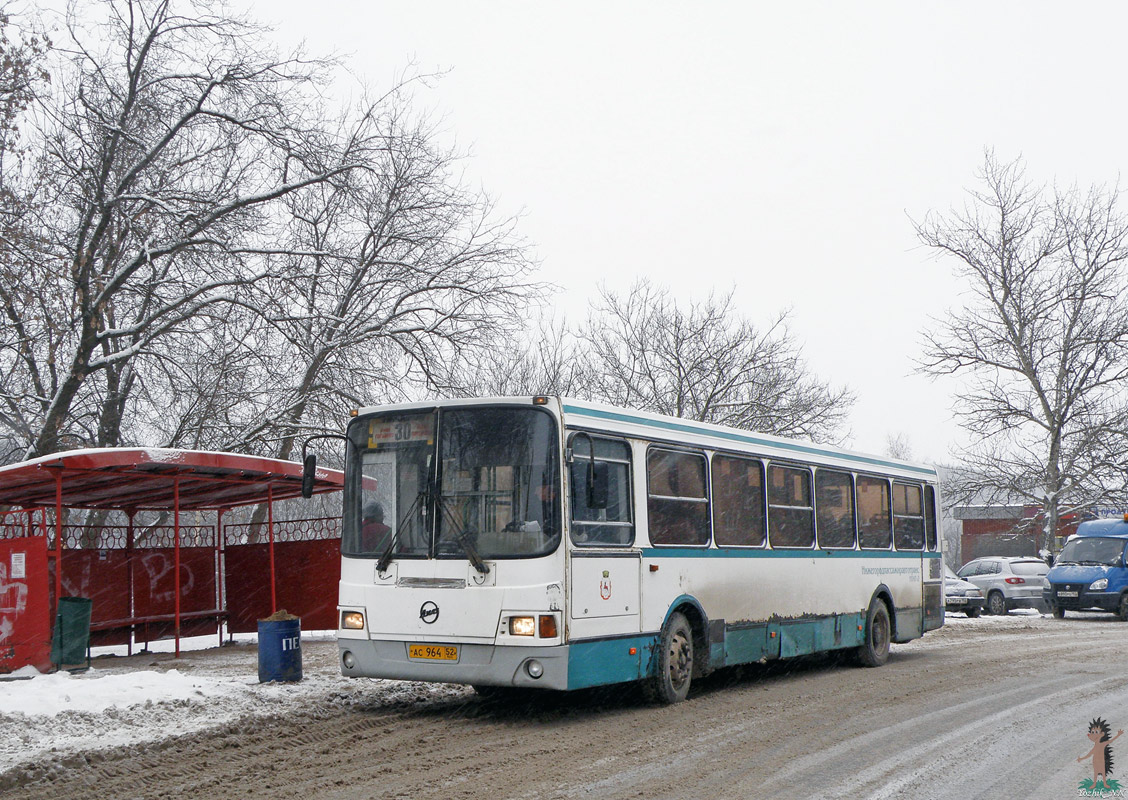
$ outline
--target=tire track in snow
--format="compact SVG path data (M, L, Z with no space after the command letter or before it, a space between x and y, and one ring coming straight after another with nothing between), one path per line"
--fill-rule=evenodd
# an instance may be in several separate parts
M898 724L831 749L790 766L772 779L794 790L803 784L796 779L845 760L863 764L864 754L889 753L830 789L824 783L820 793L827 798L869 797L878 800L897 797L960 799L975 796L1016 796L1032 798L1031 790L1046 783L1044 775L1015 767L1033 761L1039 767L1056 760L1068 772L1071 737L1081 749L1088 719L1079 707L1100 703L1107 709L1128 709L1128 689L1122 679L1105 677L1078 684L1073 676L1053 676L1034 685L1027 684L991 694L991 713L984 714L983 701L978 699ZM1077 786L1077 778L1063 778L1062 782L1051 780L1058 798ZM903 743L921 739L919 730L933 731L925 742L906 747ZM1034 699L1014 703L1015 697L1034 694Z

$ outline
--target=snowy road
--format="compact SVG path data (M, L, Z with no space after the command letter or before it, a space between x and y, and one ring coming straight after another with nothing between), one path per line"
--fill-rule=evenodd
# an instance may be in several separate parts
M1074 797L1092 768L1075 760L1090 749L1088 722L1100 715L1114 731L1128 726L1128 625L1100 615L1060 620L1027 614L1005 618L956 619L919 642L896 646L886 667L867 670L820 659L722 672L699 684L687 703L665 708L647 706L632 692L585 693L495 705L484 703L462 687L345 680L334 673L335 643L327 641L304 642L306 680L294 688L255 684L256 652L247 646L190 654L174 664L137 656L96 667L99 681L174 668L197 688L137 704L35 717L2 712L17 701L0 690L0 719L8 749L0 751L0 798L250 798L356 800L363 798L649 798L872 797L877 798ZM1128 774L1127 738L1112 745L1116 762ZM82 692L83 681L73 680L66 691Z

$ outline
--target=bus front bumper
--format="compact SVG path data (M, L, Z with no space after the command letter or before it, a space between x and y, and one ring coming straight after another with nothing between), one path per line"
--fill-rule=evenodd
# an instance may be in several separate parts
M1043 599L1051 607L1055 606L1067 610L1088 610L1095 609L1105 611L1116 611L1120 601L1120 592L1116 591L1112 592L1089 591L1083 587L1052 585L1043 591Z
M522 647L475 644L444 645L442 655L449 656L449 647L457 647L457 657L442 660L409 657L409 642L354 639L338 639L341 674L350 677L367 677L494 686L507 686L561 690L568 690L568 646Z

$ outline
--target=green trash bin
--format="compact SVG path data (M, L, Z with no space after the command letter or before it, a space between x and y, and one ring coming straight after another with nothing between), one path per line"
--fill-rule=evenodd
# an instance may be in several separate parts
M51 662L59 669L89 669L89 646L92 599L79 597L60 597L52 639Z

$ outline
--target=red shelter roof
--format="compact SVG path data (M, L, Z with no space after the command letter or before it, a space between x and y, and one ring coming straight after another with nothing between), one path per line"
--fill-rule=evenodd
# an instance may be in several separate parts
M35 508L55 506L61 476L61 503L63 507L133 510L163 510L173 508L177 490L181 509L223 509L301 496L302 465L291 461L236 454L168 449L132 449L112 448L68 451L0 467L0 506ZM314 485L315 494L343 489L343 472L318 467Z

